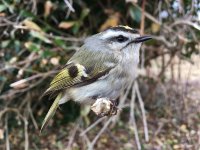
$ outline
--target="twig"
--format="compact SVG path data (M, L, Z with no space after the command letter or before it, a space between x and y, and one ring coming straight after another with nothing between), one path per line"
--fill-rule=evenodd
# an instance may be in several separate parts
M34 83L30 85L28 85L30 86L24 89L20 89L14 90L16 89L12 90L14 89L8 91L6 94L0 96L0 99L5 99L3 100L10 98L14 98L12 97L16 94L25 92L33 88L38 85L52 73L53 74L56 72L54 71L49 71L51 72L43 73L40 74L41 78L41 79Z
M26 83L37 78L39 78L47 75L56 73L58 71L49 71L51 72L43 73L39 73L30 77L23 79L22 79L11 84L9 85L12 87L18 86L18 85Z
M126 90L125 89L125 93L124 93L120 96L119 105L118 106L119 110L121 110L123 107L127 99L127 97L129 93L133 83L133 79L131 82L130 80L130 83ZM121 112L121 111L118 111L117 115L115 116L113 116L112 126L114 126L119 119Z
M6 114L5 120L5 124L6 136L5 134L6 138L6 150L10 150L10 144L9 139L8 126L8 121L7 116Z
M45 36L52 39L60 39L65 41L74 42L83 42L86 37L84 37L84 36L79 38L71 37L66 37L54 35L45 33Z
M36 130L40 129L39 128L35 119L33 115L32 109L31 109L30 105L30 101L28 101L28 110L30 114L31 119L33 123Z
M132 124L133 125L135 138L136 143L138 150L141 150L141 146L138 133L137 126L135 120L135 112L134 114L135 102L136 94L135 87L135 83L134 86L132 88L132 93L130 107L130 124Z
M105 116L101 118L96 121L82 132L81 132L80 136L83 136L84 135L98 124L103 121L106 117L107 116Z
M30 62L30 63L38 59L40 57L38 56L34 56L36 57L32 57L31 60L26 59L22 61L18 62L14 64L9 64L3 68L0 69L0 73L1 72L14 68L20 68L16 66L24 65Z
M146 0L143 0L142 3L142 14L140 28L140 34L143 35L144 33L145 19L145 14L144 16L145 10L145 8Z
M18 109L14 108L6 108L0 112L0 122L2 118L4 114L5 114L10 111L16 113L19 117L24 123L24 130L25 136L24 134L25 138L25 147L24 145L25 150L28 150L29 149L29 145L28 130L28 122L25 117L23 117L20 113ZM6 147L8 148L7 150L11 149L10 148L9 140L7 138L6 140ZM7 114L5 117L7 118ZM8 136L8 132L7 135L5 136Z
M135 81L135 86L134 87L138 98L141 110L142 114L143 123L144 127L144 131L145 137L146 142L150 141L149 140L148 128L147 123L145 112L144 103L141 96L138 85L138 83L139 82Z
M91 143L87 135L85 134L84 133L83 138L86 142L87 143L87 147L90 147ZM79 131L83 132L83 131L80 127Z
M161 22L151 15L149 13L145 12L144 11L144 15L149 19L157 24L161 25ZM142 8L137 5L136 3L132 3L133 5L141 11L142 11Z
M167 39L163 36L152 36L152 38L158 41L159 42L160 42L165 45L165 47L169 49L173 49L176 48L176 45L170 42L167 41L169 40L165 40Z
M33 3L31 11L36 15L37 9L37 0L32 0L32 5Z
M64 0L65 4L66 4L70 11L75 12L75 11L71 4L70 4L68 0Z
M187 25L192 27L198 30L200 30L200 26L196 23L194 23L188 20L179 20L175 22L170 26L173 27L177 25Z
M106 129L111 122L113 118L114 117L110 117L108 121L107 119L107 121L103 127L98 133L95 137L90 145L90 147L88 147L88 150L93 150L93 148L97 141L101 135Z
M23 118L24 123L24 127L25 141L25 150L29 150L29 144L28 131L28 122L24 116Z
M67 146L67 150L70 150L71 149L71 145L72 145L75 135L79 127L79 124L77 124L72 132L72 135L71 133L70 138Z

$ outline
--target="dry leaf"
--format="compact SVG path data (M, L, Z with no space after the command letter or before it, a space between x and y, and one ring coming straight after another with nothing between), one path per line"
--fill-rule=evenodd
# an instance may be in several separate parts
M3 140L4 138L4 130L2 129L0 129L0 140Z
M19 89L24 88L28 86L27 81L26 79L22 79L22 80L17 81L11 84L10 83L10 87L14 88L15 89Z
M55 66L59 64L59 62L60 58L58 57L52 57L50 60L51 64L53 64Z
M151 25L151 29L153 33L156 33L160 31L160 25L155 23L152 23Z
M126 3L130 2L135 3L139 2L137 1L139 0L126 0Z
M17 62L18 58L16 57L12 57L9 61L10 64L13 64Z
M30 42L25 42L24 45L28 50L32 45L33 43L29 41Z
M120 17L120 14L117 12L113 14L101 25L100 30L101 31L103 31L109 27L116 26L118 25Z
M48 61L47 59L42 59L41 63L43 64L41 65L45 65L49 62Z
M4 12L0 13L0 17L5 17L6 15L6 13L2 13Z
M23 22L23 23L26 27L27 28L31 30L33 30L37 31L42 32L42 30L37 24L32 21L28 19L25 19Z
M75 22L70 21L72 22L66 22L65 21L61 22L58 26L59 28L68 29L72 27L75 23Z
M182 124L180 127L180 129L182 132L187 133L188 132L187 127L185 124Z
M45 2L44 11L44 16L47 17L50 13L53 7L53 3L51 1L47 1Z

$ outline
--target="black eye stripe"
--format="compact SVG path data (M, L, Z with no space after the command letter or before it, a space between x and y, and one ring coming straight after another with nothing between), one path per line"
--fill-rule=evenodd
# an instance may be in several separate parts
M113 37L112 36L111 41L116 42L122 43L128 40L128 38L122 35L120 35L118 36Z
M118 42L123 42L127 40L127 38L121 35L117 37L116 38Z

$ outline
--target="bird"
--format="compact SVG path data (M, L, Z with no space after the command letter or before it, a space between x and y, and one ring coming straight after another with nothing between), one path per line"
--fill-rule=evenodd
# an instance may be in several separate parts
M137 67L139 62L140 52L141 43L151 39L151 36L147 35L141 36L137 30L128 26L119 25L117 26L111 27L103 31L93 35L85 39L83 44L74 54L68 61L65 66L61 69L51 82L48 89L44 93L44 95L53 95L56 97L53 103L45 117L42 124L41 129L42 130L53 116L60 105L67 102L67 101L72 100L78 103L89 104L94 103L96 99L105 97L111 99L109 100L115 101L119 97L120 93L136 76Z

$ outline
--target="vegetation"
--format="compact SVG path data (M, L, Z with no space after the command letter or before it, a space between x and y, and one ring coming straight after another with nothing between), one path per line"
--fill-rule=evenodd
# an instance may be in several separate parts
M35 0L0 0L0 53L0 149L24 149L28 150L49 149L143 149L189 149L199 149L200 145L200 83L199 78L200 74L199 67L200 35L200 4L199 0L167 0L163 1L131 0L101 0L96 1L82 0L53 0L49 1ZM53 102L46 97L42 99L41 96L49 84L53 76L64 66L67 61L82 43L85 37L119 24L128 25L139 30L141 34L145 34L152 35L154 39L144 44L141 49L141 60L138 78L122 95L119 100L119 106L122 110L116 116L109 118L99 118L90 111L90 107L86 106L81 106L73 102L69 102L63 105L43 133L39 135L39 129L47 111Z

